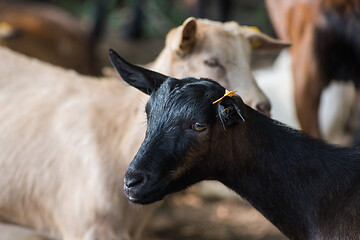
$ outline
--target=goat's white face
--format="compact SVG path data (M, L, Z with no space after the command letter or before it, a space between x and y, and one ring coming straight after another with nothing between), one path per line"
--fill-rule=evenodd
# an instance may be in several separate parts
M168 75L183 78L191 76L198 78L210 78L229 89L237 89L247 104L267 115L270 113L270 103L268 99L257 85L250 69L250 56L252 51L267 50L278 50L290 45L288 44L271 38L248 27L239 26L236 22L221 23L207 20L190 18L185 21L183 25L171 31L168 35L166 41L166 45L153 68Z

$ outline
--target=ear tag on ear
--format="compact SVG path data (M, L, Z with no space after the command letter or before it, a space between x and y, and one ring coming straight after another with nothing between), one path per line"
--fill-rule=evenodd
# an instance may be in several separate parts
M252 41L251 44L252 49L254 49L259 48L262 44L260 40L254 40L256 41Z
M258 27L254 26L248 26L248 28L259 33L261 33L260 29Z
M226 89L225 88L225 92L224 96L223 96L217 100L212 103L214 104L220 102L224 97L228 96L229 97L233 97L234 95L237 91L230 91Z
M251 41L251 45L252 49L255 49L261 46L262 44L260 40L253 40L255 41ZM261 33L260 29L258 27L252 26L243 26L246 27L249 29L258 33Z
M1 35L5 35L5 36L13 32L13 28L9 23L5 22L0 22L0 33Z
M6 45L6 43L4 39L6 38L12 34L14 30L12 26L6 22L0 22L0 45Z
M261 33L260 29L258 27L254 26L249 26L243 25L241 26L249 29L258 33Z

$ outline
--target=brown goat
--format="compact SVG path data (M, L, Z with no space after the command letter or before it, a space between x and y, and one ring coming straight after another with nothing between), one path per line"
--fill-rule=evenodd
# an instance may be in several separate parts
M124 171L139 147L144 134L143 124L145 119L143 108L148 96L126 86L116 79L104 79L86 77L21 56L6 49L0 47L0 107L0 133L0 219L32 228L55 237L66 239L141 239L141 230L154 206L149 206L142 208L130 206L122 191ZM213 78L229 87L241 87L248 103L267 114L270 112L269 103L254 81L249 67L252 41L261 42L260 48L281 48L288 45L235 23L221 23L205 20L189 18L179 27L173 30L168 34L165 47L156 60L152 63L151 68L169 75L183 77L189 74Z
M74 69L80 73L85 74L95 74L94 61L94 49L93 42L91 38L90 31L86 31L78 19L61 9L51 5L42 3L26 2L15 2L5 1L0 3L0 22L9 23L16 33L11 35L5 42L6 46L14 50L22 53L65 68Z
M267 7L274 26L281 39L291 41L293 44L291 48L293 77L294 77L295 100L296 110L300 125L303 131L315 137L320 137L321 135L319 128L318 112L321 94L330 81L335 80L352 80L357 87L359 82L360 74L359 66L360 62L360 17L359 9L360 5L360 0L266 0Z

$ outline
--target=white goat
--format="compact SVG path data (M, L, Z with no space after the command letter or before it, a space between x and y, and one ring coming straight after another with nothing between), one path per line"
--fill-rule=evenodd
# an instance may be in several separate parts
M143 108L148 96L124 85L119 79L104 78L100 79L87 77L42 63L36 60L21 56L4 48L0 48L0 123L0 219L6 221L26 226L40 231L51 237L59 237L65 239L141 239L141 231L154 206L140 207L130 206L123 193L123 179L124 171L139 147L144 135L144 117ZM252 42L256 42L256 49L269 48L281 48L288 45L277 41L247 27L242 27L234 23L222 24L206 20L198 20L190 18L181 26L173 30L168 34L165 48L153 64L152 69L174 76L181 77L191 75L195 76L210 77L230 87L241 86L246 102L268 114L268 100L256 85L249 66Z

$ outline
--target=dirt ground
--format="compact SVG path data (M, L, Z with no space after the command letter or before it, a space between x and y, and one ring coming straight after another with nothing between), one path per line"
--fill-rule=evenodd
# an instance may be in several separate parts
M280 240L287 239L268 221L246 201L238 197L231 196L226 198L208 197L201 197L196 193L194 188L171 196L165 199L164 204L156 211L145 236L150 240L246 240Z

